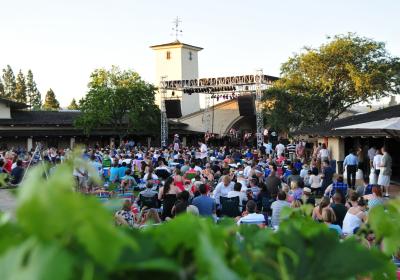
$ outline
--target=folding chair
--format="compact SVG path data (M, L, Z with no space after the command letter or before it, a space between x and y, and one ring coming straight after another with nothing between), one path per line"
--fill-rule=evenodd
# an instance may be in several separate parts
M240 216L239 203L239 196L234 197L230 198L224 197L220 197L221 209L221 215L224 216L232 217L236 217Z

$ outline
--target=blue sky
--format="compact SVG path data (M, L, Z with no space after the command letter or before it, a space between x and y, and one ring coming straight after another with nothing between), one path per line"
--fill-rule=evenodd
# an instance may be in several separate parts
M0 0L0 69L10 64L15 71L32 69L36 80L43 95L48 88L53 88L62 106L66 106L73 97L80 98L85 94L90 73L96 68L115 65L136 70L149 82L154 81L154 56L149 46L175 40L171 35L172 21L178 15L182 20L183 36L179 39L186 43L204 47L199 56L199 71L201 77L253 73L258 68L263 68L265 74L278 75L281 63L304 46L318 46L326 41L326 36L351 32L385 42L390 53L400 57L400 1L392 0L337 0L333 1L301 0L272 1L250 0L211 1L207 0L197 1L159 0L155 1L121 0L106 1L102 0L12 0Z

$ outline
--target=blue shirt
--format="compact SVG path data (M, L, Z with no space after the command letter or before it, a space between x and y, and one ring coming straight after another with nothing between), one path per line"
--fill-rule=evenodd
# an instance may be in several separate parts
M119 176L117 177L121 178L125 176L125 172L128 168L126 166L122 166L118 168L118 174Z
M113 182L118 180L119 178L119 168L117 167L111 167L110 172L110 181L114 181Z
M337 191L341 192L345 197L347 195L347 191L348 187L347 184L346 184L342 182L336 182L334 183L333 184L332 189L330 193L330 196L333 196L336 192Z
M342 234L342 230L340 226L338 225L333 224L329 224L328 227L328 228L337 232L340 237Z
M212 198L205 195L201 195L199 196L194 198L192 202L192 205L196 206L198 208L200 216L212 216L215 210L216 206L215 202Z
M358 157L355 155L351 153L352 154L347 155L344 160L343 165L343 166L352 165L358 165Z

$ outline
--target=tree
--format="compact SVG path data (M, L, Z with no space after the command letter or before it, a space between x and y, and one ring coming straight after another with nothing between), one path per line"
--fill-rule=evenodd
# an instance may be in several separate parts
M4 85L0 76L0 97L4 97L5 93L4 92Z
M20 102L26 103L27 101L27 97L26 88L27 90L25 78L21 70L20 70L17 76L16 83L16 89L13 98L15 101Z
M70 104L67 108L70 110L78 110L79 108L78 104L76 102L75 98L73 98Z
M332 40L316 49L306 47L304 52L296 55L283 64L281 69L282 75L276 86L283 88L292 95L305 97L323 104L309 103L307 108L312 108L315 106L327 108L320 112L323 118L331 121L335 119L350 107L361 102L369 102L376 98L380 98L392 94L398 94L400 90L400 58L390 56L386 49L384 43L352 34L334 36Z
M142 80L138 73L131 70L126 70L122 71L117 67L113 66L110 70L100 69L95 70L91 75L89 85L89 90L87 94L80 102L81 117L77 120L76 125L84 130L87 135L93 129L102 126L110 126L114 128L115 133L119 135L120 139L130 132L141 130L145 130L149 131L153 128L156 128L159 122L159 111L154 102L155 91L155 87Z
M40 110L42 106L41 95L38 89L37 88L35 80L34 82L33 74L31 70L28 70L26 81L26 86L27 98L28 104L31 110Z
M15 95L16 85L15 77L12 69L10 65L7 65L6 69L3 69L3 73L4 89L4 97L7 98L11 99Z
M48 111L54 110L58 110L60 107L60 105L56 98L55 94L51 88L47 91L44 103L42 108L45 110L50 110Z

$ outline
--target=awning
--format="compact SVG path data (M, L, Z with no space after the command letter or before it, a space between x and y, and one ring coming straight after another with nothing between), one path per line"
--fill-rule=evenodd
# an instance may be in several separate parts
M368 122L347 126L334 128L334 130L366 130L383 132L387 134L388 135L396 137L400 137L400 117L396 117L394 118L390 118L377 121Z

